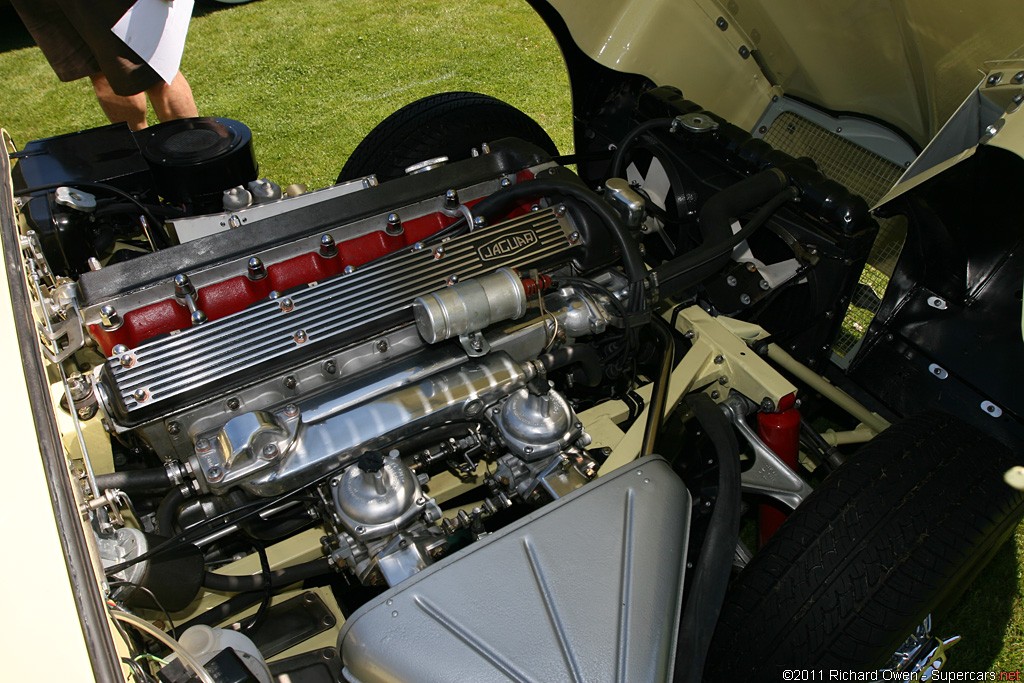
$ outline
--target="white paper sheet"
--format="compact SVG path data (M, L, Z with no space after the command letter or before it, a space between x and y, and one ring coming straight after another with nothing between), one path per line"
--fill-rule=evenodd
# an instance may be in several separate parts
M155 70L165 82L170 83L179 70L194 0L138 0L112 28L113 33L119 37Z

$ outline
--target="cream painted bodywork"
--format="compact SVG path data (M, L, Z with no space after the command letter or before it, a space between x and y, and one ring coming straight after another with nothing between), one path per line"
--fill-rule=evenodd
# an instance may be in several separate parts
M0 404L3 416L4 464L6 487L3 510L0 516L0 535L8 540L6 561L0 563L0 581L5 588L3 595L3 617L0 621L0 656L5 680L38 680L83 681L92 679L92 670L56 523L52 502L47 494L48 489L24 375L21 366L5 363ZM0 356L13 359L21 356L14 327L9 281L10 269L5 269L0 278L0 350ZM11 188L4 154L4 177L0 186L10 198ZM88 567L78 569L90 576Z
M1024 56L1024 3L1019 0L980 0L976 3L935 0L836 0L812 3L799 0L635 0L629 3L550 0L553 7L564 17L575 42L592 58L613 70L643 74L659 84L679 86L688 98L749 130L774 93L795 96L833 111L865 114L895 125L921 145L927 143L978 82L987 60ZM742 58L739 48L756 49L778 88L774 89L753 58ZM715 25L719 16L730 24L724 32Z

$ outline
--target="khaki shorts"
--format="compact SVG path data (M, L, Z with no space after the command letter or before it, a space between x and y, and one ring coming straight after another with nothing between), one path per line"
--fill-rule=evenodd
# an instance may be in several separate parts
M107 78L116 94L123 95L137 94L157 84L161 78L144 61L110 30L125 12L134 4L134 0L12 0L13 5L61 81L71 81L102 72Z

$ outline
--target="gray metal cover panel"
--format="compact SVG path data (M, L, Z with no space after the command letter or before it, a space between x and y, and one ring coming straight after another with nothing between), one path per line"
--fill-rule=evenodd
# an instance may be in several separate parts
M454 682L661 681L671 678L682 592L690 503L688 491L666 462L654 456L639 461L589 485L431 567L358 609L344 626L338 637L348 680L361 683L408 681Z

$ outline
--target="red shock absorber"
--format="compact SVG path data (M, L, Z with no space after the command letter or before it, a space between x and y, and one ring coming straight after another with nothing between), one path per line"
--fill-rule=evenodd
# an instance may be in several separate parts
M795 395L791 394L783 398L780 402L778 412L769 412L761 411L757 413L758 436L791 469L796 470L798 463L800 424L800 413L795 407ZM782 508L780 503L772 502L759 505L759 543L762 547L779 528L788 515L788 511Z

